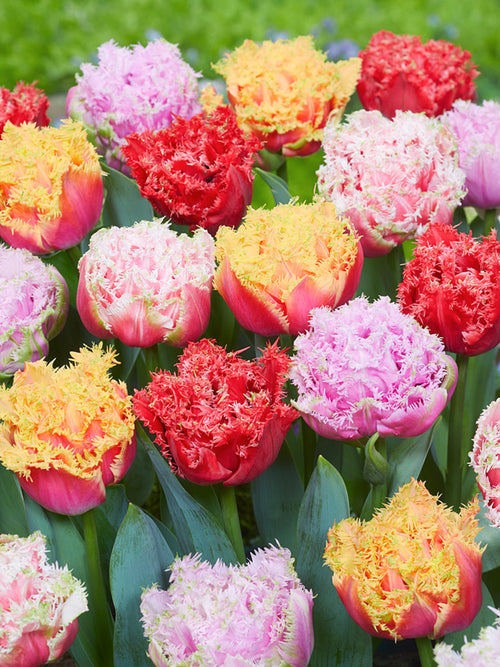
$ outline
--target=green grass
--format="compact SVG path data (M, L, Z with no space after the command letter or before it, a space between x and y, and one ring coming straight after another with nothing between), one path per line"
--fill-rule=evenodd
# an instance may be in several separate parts
M269 31L284 31L291 37L318 31L316 45L322 49L331 39L353 39L362 49L373 33L381 29L388 29L397 33L418 34L425 38L445 38L469 50L482 73L477 82L480 98L498 98L500 91L500 41L497 28L500 15L499 0L479 0L460 2L456 0L361 0L342 0L326 5L315 0L283 0L279 3L250 0L228 0L216 3L211 0L120 0L3 0L0 6L0 85L11 88L17 80L36 81L47 93L64 92L72 85L80 64L91 60L100 44L112 38L122 46L139 42L145 43L151 35L161 35L168 40L178 44L185 58L207 77L214 77L209 64L218 60L224 51L235 48L246 38L261 40L269 37ZM328 12L336 27L334 32L320 27Z

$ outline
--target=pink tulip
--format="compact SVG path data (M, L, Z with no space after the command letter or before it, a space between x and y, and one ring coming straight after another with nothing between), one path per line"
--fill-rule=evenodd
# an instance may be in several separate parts
M477 476L477 483L482 493L487 510L486 517L494 526L500 527L500 398L487 405L478 419L472 450L470 454L470 462Z
M88 610L86 595L83 585L65 568L49 563L47 559L45 539L38 531L26 538L10 535L0 535L0 667L35 667L58 660L72 644L78 631L78 616Z
M144 631L149 640L149 656L156 667L195 667L202 664L214 667L249 667L253 665L289 665L293 667L307 667L314 643L312 621L313 593L302 585L293 567L293 560L288 549L273 546L255 551L246 565L228 566L219 561L213 566L196 555L177 559L171 566L170 586L165 592L155 587L143 592L141 608Z
M62 329L65 323L68 310L68 288L64 279L56 268L43 262L26 250L10 248L0 243L0 378L10 376L23 367L26 361L36 361L48 353L50 339L54 338Z
M165 221L140 221L131 227L116 227L101 229L92 236L89 249L79 263L80 276L77 293L77 308L84 325L94 335L101 338L115 337L130 346L147 347L162 342L178 347L199 338L207 327L210 314L210 301L215 264L213 239L207 231L199 229L191 236L175 233Z
M444 353L444 347L438 336L431 334L411 317L401 313L396 305L385 296L372 304L364 297L359 297L335 310L325 307L312 310L308 331L297 337L290 376L298 391L297 400L291 402L302 414L305 421L321 435L334 440L355 440L378 433L382 436L410 437L419 435L428 429L445 407L454 390L458 370L453 359Z
M500 104L493 101L485 101L480 105L458 99L451 109L441 117L442 122L454 132L458 140L459 163L466 175L465 186L467 193L463 201L463 205L487 209L500 207Z
M351 114L346 123L339 126L329 123L325 129L323 144L326 158L318 171L318 190L321 197L334 203L339 213L348 217L360 236L364 254L369 257L387 254L395 246L419 236L431 222L451 223L453 212L465 193L463 189L465 175L458 165L456 140L452 132L434 119L410 112L397 111L393 120L386 119L379 111L360 111Z

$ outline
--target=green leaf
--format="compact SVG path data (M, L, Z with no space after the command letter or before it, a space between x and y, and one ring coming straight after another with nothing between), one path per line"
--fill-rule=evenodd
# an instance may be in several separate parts
M350 618L331 581L331 571L323 565L323 555L328 531L334 523L349 517L349 504L346 489L341 476L334 466L320 456L305 493L300 509L297 530L298 550L297 571L304 585L312 589L315 595L313 610L313 621L315 636L315 645L309 666L314 667L372 667L372 646L371 637L366 633Z
M407 483L413 478L417 479L420 473L430 448L434 432L436 427L440 421L439 417L432 427L419 436L405 439L393 438L387 439L387 448L389 464L388 489L388 497L392 496L402 486Z
M108 572L110 559L117 533L127 511L128 504L124 486L120 485L111 486L106 489L106 501L102 504L94 509L94 513L99 541L99 549L104 570Z
M150 203L141 196L137 183L120 172L102 162L102 167L106 175L104 179L106 194L102 214L103 225L107 227L114 226L130 226L139 221L146 220L152 220L154 216L154 212Z
M255 168L256 173L264 180L271 190L276 205L281 204L286 204L290 202L291 198L287 183L277 175L271 172L268 172L259 168Z
M476 540L481 546L488 545L482 556L482 566L483 572L487 572L500 566L500 531L498 527L492 525L486 517L486 508L483 502L480 500L480 511L477 517L479 525L482 528L476 538Z
M299 509L304 491L302 482L287 447L282 446L275 462L260 475L250 483L254 513L258 529L263 543L268 544L278 540L281 545L290 549L293 555L297 553L297 540L296 527Z
M125 488L126 493L129 501L141 507L150 496L156 479L155 473L149 458L140 439L137 439L137 448L136 455L132 464L121 482Z
M168 573L164 571L172 564L174 557L168 545L152 519L131 503L118 532L110 560L110 579L112 595L116 613L114 639L114 662L121 667L150 667L151 662L147 655L148 642L144 636L141 621L140 603L143 589L156 585L165 590L168 585Z
M0 464L0 496L1 500L0 521L0 533L16 535L23 537L28 536L29 532L25 506L23 495L17 478L15 474Z
M213 564L219 559L227 564L239 562L235 552L225 532L213 514L193 499L172 472L168 463L147 437L140 425L138 431L158 477L161 486L164 492L173 524L175 533L184 554L193 553L200 553L204 559Z

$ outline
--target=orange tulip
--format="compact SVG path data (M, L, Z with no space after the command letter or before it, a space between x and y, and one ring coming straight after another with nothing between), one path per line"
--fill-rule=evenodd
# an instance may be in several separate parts
M383 509L379 510L370 521L364 522L351 518L339 522L328 531L328 540L325 551L325 561L333 572L333 583L351 617L368 633L380 637L397 640L428 636L433 639L463 629L471 623L482 605L481 572L481 549L474 539L480 529L475 516L479 510L477 498L457 513L448 508L429 493L422 482L413 480L398 491Z

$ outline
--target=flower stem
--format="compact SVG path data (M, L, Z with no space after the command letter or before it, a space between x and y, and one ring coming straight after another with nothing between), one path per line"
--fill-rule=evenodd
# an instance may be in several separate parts
M497 208L491 209L485 209L484 215L483 232L483 236L488 236L492 229L495 229L495 226L497 214Z
M237 505L236 500L235 486L225 486L221 484L215 488L217 488L219 500L221 507L226 532L233 546L239 562L244 564L246 559Z
M93 509L82 514L83 530L89 575L88 585L90 606L94 622L94 636L98 654L102 660L100 664L105 667L113 664L113 623L110 609L107 600L105 583L101 566L95 517Z
M469 357L463 354L456 354L456 360L458 371L457 385L450 401L449 427L448 434L447 468L446 481L446 499L448 504L458 510L461 504L463 459L462 452L463 426L463 420L465 397Z
M415 639L420 661L422 667L434 667L435 663L433 653L433 649L431 640L427 637L420 637Z

